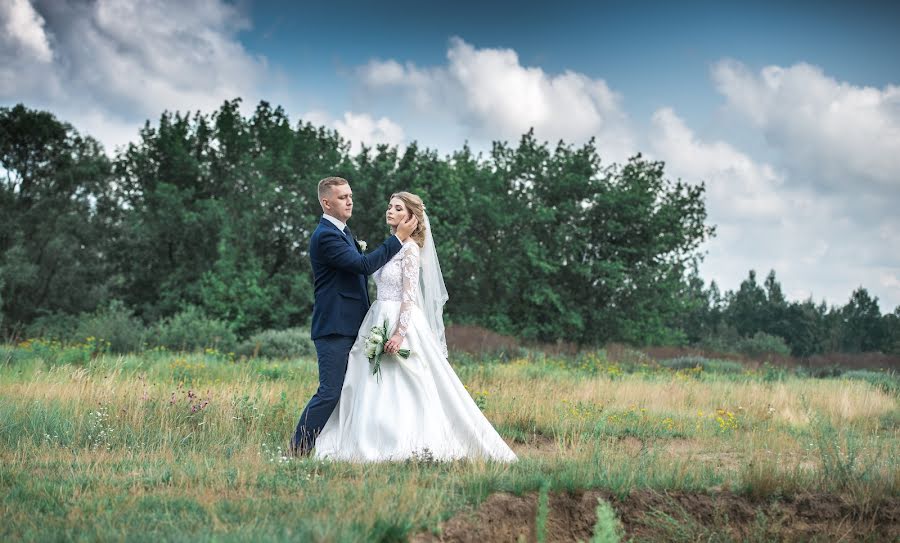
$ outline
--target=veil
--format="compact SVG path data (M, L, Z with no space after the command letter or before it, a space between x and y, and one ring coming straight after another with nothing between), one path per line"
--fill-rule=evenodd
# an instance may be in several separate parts
M427 214L423 214L426 230L426 236L420 255L421 272L417 303L422 310L431 329L438 340L444 356L448 356L443 317L443 307L449 297L443 278L433 239L433 232Z

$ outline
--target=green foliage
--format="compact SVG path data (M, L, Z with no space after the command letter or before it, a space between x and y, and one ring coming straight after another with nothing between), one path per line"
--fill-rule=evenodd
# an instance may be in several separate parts
M846 369L837 364L827 364L829 365L811 366L801 366L796 369L795 372L798 376L806 378L833 378L842 376L845 373Z
M740 363L735 361L712 359L701 356L683 356L676 358L660 361L660 365L671 369L678 370L695 368L700 367L705 373L740 374L746 372L745 366Z
M547 521L549 514L549 483L545 482L541 484L538 495L538 500L535 524L536 537L537 543L544 543L547 538Z
M42 316L37 318L25 328L25 337L30 338L40 338L53 339L65 342L76 341L83 338L78 337L82 319L80 316L75 316L57 312Z
M872 298L864 288L855 290L846 306L829 308L823 303L816 305L811 299L800 302L787 302L773 270L769 273L763 285L757 284L755 271L751 270L748 277L737 292L728 292L721 297L714 281L707 290L695 270L687 278L687 288L682 295L687 311L680 322L690 342L705 349L723 352L740 352L753 356L762 356L767 353L790 354L797 357L807 357L817 354L835 352L870 352L899 353L900 347L900 308L892 314L881 315L876 298ZM782 338L784 346L777 340L768 340L759 333Z
M236 355L250 357L256 356L277 359L315 357L315 346L310 337L310 332L308 328L292 328L284 330L267 330L254 335L240 345L236 351Z
M488 154L476 155L466 146L446 157L412 143L402 151L384 144L350 155L349 146L336 132L301 122L292 126L283 109L260 101L252 115L242 116L238 98L209 113L165 113L140 129L140 140L109 159L97 142L47 113L18 106L0 109L0 166L9 174L0 180L0 326L7 335L29 324L36 333L59 337L68 333L62 316L89 313L117 298L145 322L156 323L190 305L201 307L209 317L227 322L240 338L261 330L307 326L314 298L306 245L321 213L315 195L316 181L328 175L342 175L351 181L357 201L352 222L355 233L374 249L387 235L382 210L391 193L405 188L425 199L452 302L446 308L449 321L475 324L524 339L598 345L612 341L641 345L702 345L757 355L788 352L799 357L840 350L900 353L900 308L882 317L877 300L860 287L843 309L787 300L773 270L760 283L753 269L735 292L721 293L715 282L706 287L698 272L699 248L715 231L707 222L703 183L667 179L663 164L636 156L621 164L604 164L593 141L580 146L539 142L531 130L514 143L496 142Z
M872 298L864 288L860 287L853 292L847 305L839 311L843 322L841 333L841 350L845 352L869 352L878 350L884 347L886 332L877 298Z
M879 457L866 458L863 453L870 438L864 438L854 431L841 432L826 418L819 413L808 409L812 432L821 468L822 485L837 491L851 491L861 487L879 476L877 469Z
M211 316L234 321L236 330L243 335L261 327L306 324L312 301L308 259L299 246L307 240L316 223L315 182L338 169L344 157L339 137L305 124L292 129L283 111L262 101L251 118L241 117L238 100L227 102L211 116L163 113L157 127L145 126L140 141L117 159L115 167L123 235L114 241L111 260L123 279L115 291L150 321L174 313L186 303L202 306Z
M752 357L756 357L768 354L773 354L786 355L790 354L790 349L785 342L783 338L763 332L757 332L751 337L742 338L737 344L736 348L738 352Z
M114 300L106 306L92 313L83 315L77 328L76 337L80 338L101 339L107 341L110 350L115 353L128 353L142 351L147 331L143 322L134 315L133 311L125 306L121 301Z
M842 373L841 377L846 379L861 380L869 383L875 387L880 389L890 394L900 395L900 375L892 371L891 372L864 370L851 370Z
M103 256L104 245L114 232L106 223L106 211L109 206L110 164L99 143L89 137L83 137L70 125L60 122L50 113L27 109L21 104L11 108L0 107L0 168L5 172L0 178L0 299L7 326L30 323L37 315L58 312L73 314L92 310L104 299L107 286L112 277Z
M607 500L598 499L598 504L596 510L597 519L595 523L591 543L619 543L624 535L624 529L614 510Z
M208 316L202 309L195 306L190 306L171 317L163 319L156 327L156 333L153 342L158 346L177 351L192 351L204 349L215 349L221 352L233 352L237 345L237 338L229 323Z

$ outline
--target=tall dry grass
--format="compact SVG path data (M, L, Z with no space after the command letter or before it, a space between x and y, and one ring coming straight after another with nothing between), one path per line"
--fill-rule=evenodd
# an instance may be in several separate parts
M730 488L761 497L817 490L843 492L860 503L875 503L900 489L896 456L900 433L897 396L859 380L788 378L770 383L757 374L723 375L656 369L642 373L622 373L612 360L599 369L541 359L459 366L458 374L485 412L521 458L513 466L482 462L357 465L288 458L284 451L298 414L317 385L313 360L234 362L220 356L151 353L126 357L98 357L85 366L55 366L36 356L0 365L0 489L3 495L1 539L174 539L345 540L402 538L419 530L436 529L440 521L463 506L480 501L491 492L601 488L624 494L635 488L684 489Z

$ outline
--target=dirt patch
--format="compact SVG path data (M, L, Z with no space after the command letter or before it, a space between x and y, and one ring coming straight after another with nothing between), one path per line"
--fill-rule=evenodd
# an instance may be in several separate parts
M505 439L507 443L517 456L531 458L552 458L557 459L579 453L581 444L539 433L533 433L528 435L523 439ZM618 438L610 438L611 446L616 449L631 457L638 457L644 450L647 444L639 438L629 436Z
M674 491L662 492L644 490L633 492L623 500L601 491L550 494L546 538L550 542L587 541L592 537L598 499L604 499L612 504L625 529L626 537L636 541L707 540L711 539L801 541L895 541L900 539L900 498L891 498L864 511L838 494L810 494L796 496L779 501L758 501L726 491L707 493ZM418 542L470 542L536 540L535 519L537 512L537 495L533 493L520 496L497 492L476 509L459 514L442 524L440 536L428 533L419 534L411 540Z
M558 442L552 437L536 433L528 436L527 442L511 440L507 440L507 443L517 456L522 457L558 457L561 451Z
M687 459L713 466L719 469L738 470L750 461L749 457L744 453L733 451L709 450L709 446L695 439L671 439L667 442L661 442L662 449L669 457Z
M618 445L630 456L635 457L641 454L645 446L645 442L638 438L630 436L625 436L619 440Z
M672 439L660 442L668 454L675 456L685 456L697 452L702 449L702 445L698 440L681 438L674 438Z

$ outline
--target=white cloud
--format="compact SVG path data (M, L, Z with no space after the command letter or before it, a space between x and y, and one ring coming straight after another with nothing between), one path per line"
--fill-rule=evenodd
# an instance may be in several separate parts
M0 103L25 102L29 107L46 108L80 128L87 126L94 128L90 133L111 147L135 138L144 119L156 119L163 110L213 111L225 100L240 96L245 98L244 107L252 108L252 99L258 95L258 85L267 70L265 60L248 54L236 38L236 33L250 25L235 7L220 0L202 0L185 4L172 0L143 0L135 2L104 0L89 2L46 0L30 4L25 0L16 0L13 9L0 10L0 27L15 25L20 33L29 36L32 54L49 61L37 64L7 41L2 42L0 57L6 66L0 70ZM40 44L54 44L49 58ZM31 21L30 25L18 25L19 20ZM33 17L22 17L29 10ZM132 127L129 135L124 126Z
M380 144L402 147L406 137L404 129L398 124L386 117L375 118L367 113L344 112L341 118L337 119L332 118L328 113L320 110L314 110L304 113L301 117L304 121L315 125L337 130L341 137L350 142L351 153L357 153L363 144L370 147Z
M768 66L755 73L739 62L724 59L713 66L712 79L727 101L726 107L746 118L750 129L759 130L773 151L784 182L777 195L786 201L788 209L781 220L800 223L781 234L786 241L775 245L774 253L792 239L795 246L825 247L821 256L783 251L784 264L776 269L804 266L792 281L797 284L805 282L834 303L845 303L851 290L861 284L881 298L883 311L891 310L900 303L900 223L896 217L900 202L900 87L888 84L881 89L855 85L827 76L821 68L803 63L788 67ZM754 228L760 225L745 224L743 228Z
M826 76L821 68L802 63L788 67L768 66L755 75L741 63L724 59L713 66L712 77L719 91L727 98L729 107L741 114L762 131L768 141L795 175L827 186L831 190L853 185L873 185L873 189L900 193L900 86L888 85L881 89L857 86Z
M707 189L707 195L718 211L731 217L775 219L787 212L786 203L778 192L778 187L783 184L783 176L768 164L759 164L727 143L721 142L706 143L699 140L670 107L657 110L652 119L651 149L666 161L671 171L688 180L705 180Z
M620 96L609 88L605 81L571 71L555 75L548 74L538 67L523 66L514 50L508 49L478 49L458 38L452 38L447 54L447 64L423 69L411 63L402 65L395 60L373 61L360 69L361 79L368 90L391 92L403 90L405 99L420 113L447 117L465 128L465 136L481 140L516 140L533 126L538 138L552 141L563 140L570 143L581 143L594 136L603 157L621 161L636 151L628 117L623 111Z
M709 222L717 226L717 236L705 246L708 255L701 268L705 279L714 279L724 289L736 289L751 269L755 269L760 280L773 268L790 299L803 299L811 295L818 301L824 298L834 304L845 304L853 289L861 284L880 297L882 311L890 311L900 303L900 282L894 280L900 271L900 235L900 225L894 220L872 221L850 212L843 203L846 194L823 194L816 186L799 184L779 167L758 161L726 142L702 140L672 110L665 107L654 114L650 139L651 156L665 161L667 174L693 182L706 182Z
M342 119L335 121L332 126L345 138L351 141L351 153L359 152L362 144L369 146L380 144L387 144L393 146L404 144L405 136L403 128L386 117L375 119L370 114L355 114L351 112L345 112Z
M52 52L48 38L44 31L44 20L33 8L28 0L10 0L0 6L0 18L2 34L3 51L10 50L21 55L31 61L42 63L49 62L52 58Z

